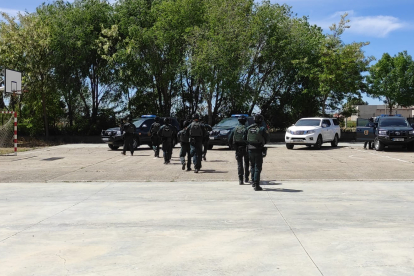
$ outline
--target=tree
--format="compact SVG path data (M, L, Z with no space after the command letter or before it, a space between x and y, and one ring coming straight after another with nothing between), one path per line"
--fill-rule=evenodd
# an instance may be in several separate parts
M325 116L327 108L336 109L341 102L347 97L358 96L360 92L366 90L362 73L368 70L368 64L372 61L372 57L365 57L362 47L370 43L365 42L346 44L342 43L341 36L345 29L350 27L348 24L350 20L346 20L347 12L342 17L338 25L334 24L330 27L332 34L327 35L325 39L320 45L318 52L319 58L317 64L306 64L303 68L302 73L310 78L315 84L317 88L317 96L320 102L321 114Z
M385 99L389 109L389 114L392 114L393 107L397 105L406 106L414 105L414 62L411 56L405 51L399 53L392 58L388 53L384 53L381 59L369 69L369 74L366 78L369 87L368 94L372 96Z
M0 58L0 62L8 67L24 73L24 82L31 92L27 95L23 95L26 106L25 110L29 113L25 120L35 128L39 121L43 120L43 127L45 135L49 137L49 109L54 108L59 99L54 92L55 86L52 76L53 71L52 58L53 55L50 46L50 34L46 21L35 13L31 14L18 14L17 19L2 12L2 16L6 21L1 22L0 29L0 50L1 54Z

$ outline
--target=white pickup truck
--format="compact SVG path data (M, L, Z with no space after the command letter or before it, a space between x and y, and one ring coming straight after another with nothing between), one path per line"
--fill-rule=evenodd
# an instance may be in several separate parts
M294 145L299 145L314 146L315 149L320 149L323 143L330 142L332 147L336 147L341 136L341 130L337 119L327 118L313 117L315 118L303 118L299 120L293 125L287 129L285 136L285 141L287 149L293 149Z

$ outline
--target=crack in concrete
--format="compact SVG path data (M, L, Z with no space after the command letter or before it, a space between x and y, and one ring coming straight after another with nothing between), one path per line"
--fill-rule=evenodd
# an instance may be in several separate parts
M66 267L66 259L57 254L56 255L56 256L63 260L64 260L64 268L67 272L66 275L70 274L69 273L69 271Z
M277 211L283 219L290 230L293 234L299 243L302 248L305 252L311 261L318 270L322 276L324 275L320 269L302 243L291 226L285 218L275 203L272 199L269 194L269 192L267 192L268 197L275 207Z

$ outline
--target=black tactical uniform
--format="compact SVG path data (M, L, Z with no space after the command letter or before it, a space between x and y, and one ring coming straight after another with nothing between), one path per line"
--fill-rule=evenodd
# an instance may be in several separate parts
M180 158L182 166L182 170L185 170L186 164L187 166L187 171L191 171L191 166L190 145L190 138L188 129L188 125L191 124L187 121L185 121L183 127L183 129L179 132L178 133L178 141L181 143ZM187 157L187 165L186 162L186 155Z
M155 117L155 121L151 126L149 133L150 136L151 134L151 139L152 147L154 151L154 155L155 157L159 157L159 152L161 140L159 136L158 137L158 132L161 127L160 120L159 116Z
M237 161L238 169L239 184L243 186L243 176L244 174L246 184L249 180L249 157L247 147L247 141L245 140L247 136L247 128L245 125L247 118L243 116L238 117L239 125L234 128L231 132L229 138L229 142L233 144L236 151L235 156Z
M171 122L170 118L165 118L164 121L164 125L159 128L158 135L162 141L162 147L164 160L164 164L169 164L171 159L172 149L172 140L174 133L173 126L171 126Z
M193 121L189 126L188 128L190 136L190 146L191 150L190 151L193 158L193 162L195 170L194 172L196 173L200 170L202 166L201 163L202 153L203 139L205 134L203 125L199 122L199 117L196 113L193 117Z
M124 124L121 128L121 133L123 133L124 139L124 143L123 150L122 154L125 155L127 150L129 150L132 156L134 152L134 138L136 130L136 126L132 123L132 119L130 117L128 121L128 122Z
M262 170L263 156L263 149L264 145L268 142L269 135L266 127L262 127L263 116L259 114L255 114L254 119L255 123L251 125L247 128L247 132L245 137L248 143L249 159L250 159L252 171L251 170L252 176L253 186L255 191L259 191L263 189L260 186L260 174Z
M209 139L210 141L209 133L212 129L212 127L210 125L203 122L202 122L204 129L203 145L203 160L206 161L206 156L208 149Z
M364 148L365 150L368 143L368 148L371 149L373 149L373 141L365 141L364 144ZM375 127L375 125L373 121L373 118L370 118L368 124L366 124L366 127ZM375 128L374 131L375 133Z

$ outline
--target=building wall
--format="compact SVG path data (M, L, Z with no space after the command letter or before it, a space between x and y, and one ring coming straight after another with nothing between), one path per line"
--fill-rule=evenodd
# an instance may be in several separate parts
M347 118L351 121L356 121L358 117L361 118L369 118L377 116L379 116L382 114L389 114L389 110L388 106L384 105L357 105L355 107L358 112L358 114L354 114L349 118ZM392 114L402 114L400 115L407 118L414 117L414 107L397 107L392 109Z

